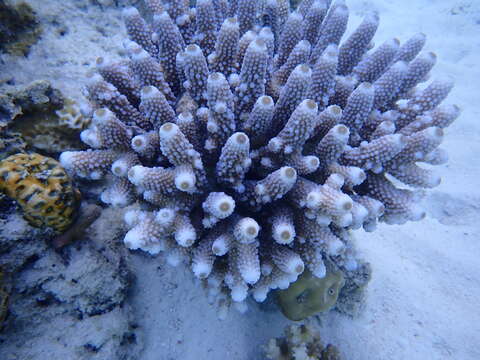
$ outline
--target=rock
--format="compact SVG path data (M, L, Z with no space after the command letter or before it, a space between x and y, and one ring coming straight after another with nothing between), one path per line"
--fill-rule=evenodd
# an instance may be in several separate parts
M10 274L12 285L8 308L8 313L3 330L0 334L0 359L45 359L45 344L49 344L49 354L55 354L55 358L76 359L136 359L141 343L136 327L131 318L129 306L125 304L126 295L132 278L123 258L124 255L113 239L115 222L111 225L113 229L109 234L110 242L100 243L103 238L99 237L100 229L112 217L100 215L99 224L92 225L92 231L87 230L88 235L57 253L49 244L53 235L31 227L15 212L7 216L0 216L0 267Z
M31 46L37 42L42 32L41 26L36 19L33 9L26 2L21 2L15 5L8 0L2 0L0 3L0 51L4 51L13 55L27 55Z
M24 87L20 87L10 91L0 97L0 136L7 139L0 142L0 159L12 153L8 145L13 142L8 138L22 139L24 144L21 148L39 152L43 154L54 155L65 150L82 149L86 147L80 140L79 132L88 126L90 119L83 116L78 104L64 96L61 91L55 88L46 80L37 80ZM3 155L2 152L8 150L8 154Z

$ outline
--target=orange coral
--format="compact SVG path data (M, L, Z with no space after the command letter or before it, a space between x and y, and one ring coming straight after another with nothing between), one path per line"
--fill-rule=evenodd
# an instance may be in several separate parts
M73 223L80 201L80 193L73 185L71 180L65 171L56 160L36 153L27 154L19 153L7 158L0 162L0 190L13 199L17 201L24 211L24 218L34 227L49 227L59 233L63 232Z

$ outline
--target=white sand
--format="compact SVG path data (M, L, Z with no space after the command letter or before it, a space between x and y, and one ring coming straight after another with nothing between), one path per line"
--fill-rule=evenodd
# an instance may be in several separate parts
M438 168L444 179L439 187L430 192L425 202L430 216L421 222L397 226L381 225L374 234L358 233L358 249L373 266L373 278L369 286L369 295L365 312L357 319L351 319L334 312L322 316L323 337L339 346L346 359L480 359L480 311L478 307L480 296L480 189L480 83L480 1L433 0L373 1L349 0L351 15L350 29L358 24L363 14L372 7L380 12L381 24L375 43L397 36L403 41L420 30L428 35L427 49L436 52L439 59L432 76L452 76L457 84L447 101L459 105L463 110L461 117L447 130L443 147L450 153L449 164ZM187 270L165 267L160 260L135 254L134 261L138 281L132 292L132 302L139 319L137 324L145 331L143 360L176 359L262 359L259 345L271 337L280 335L287 321L276 311L262 311L254 305L245 316L232 311L225 321L216 320L215 312L206 301L204 293ZM106 31L108 41L94 28L101 12L93 6L82 18L62 19L62 8L82 15L82 10L71 6L74 0L66 0L49 15L45 9L58 1L46 1L42 8L36 0L29 1L45 16L55 16L71 28L64 38L47 34L45 40L34 47L29 58L16 64L11 58L4 57L3 76L15 75L21 83L36 78L51 78L56 85L73 92L77 78L95 57L114 50L120 41L118 10L109 9L99 26L111 26ZM70 72L62 74L62 66ZM48 64L40 63L47 56Z
M335 313L328 314L323 325L324 333L333 342L338 343L348 359L480 359L480 312L478 306L480 295L480 241L480 180L480 126L479 122L480 84L480 70L478 66L480 51L478 32L480 28L480 3L476 1L378 1L373 2L349 1L353 14L361 14L372 2L379 12L381 21L378 42L396 35L402 40L415 32L425 32L428 37L426 49L436 52L439 59L431 77L448 75L455 79L456 86L446 102L458 104L463 110L461 117L445 131L445 140L442 147L448 151L450 158L449 164L438 168L442 175L442 184L428 194L426 201L429 217L423 221L399 226L381 225L374 234L358 234L358 248L373 267L373 278L369 286L369 295L366 311L359 319L352 320Z

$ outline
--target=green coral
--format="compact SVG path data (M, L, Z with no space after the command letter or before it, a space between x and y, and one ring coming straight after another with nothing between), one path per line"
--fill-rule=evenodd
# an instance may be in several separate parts
M334 307L337 301L340 292L345 283L344 275L341 270L335 269L331 266L327 266L327 275L323 278L318 278L314 276L307 270L299 277L297 281L290 285L288 289L278 291L277 297L281 309L283 313L288 319L296 321L302 320L316 313L327 311Z

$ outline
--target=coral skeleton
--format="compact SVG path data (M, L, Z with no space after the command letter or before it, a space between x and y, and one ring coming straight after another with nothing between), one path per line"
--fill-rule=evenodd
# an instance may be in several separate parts
M402 44L395 37L372 49L371 43L379 26L379 15L370 12L350 36L344 36L350 11L343 1L303 0L295 11L287 1L228 1L198 0L194 8L184 1L147 1L154 19L149 24L134 7L123 10L128 38L124 43L126 58L117 64L105 58L97 60L95 72L90 74L85 91L95 110L91 126L80 136L91 150L62 152L60 162L73 175L91 180L107 179L108 186L101 196L103 203L121 207L140 202L140 209L126 211L125 221L129 229L123 240L128 249L164 254L171 265L185 263L206 286L213 303L236 303L241 310L248 295L262 302L270 290L287 288L306 268L319 279L325 276L325 261L347 274L356 270L359 264L350 230L373 231L379 221L394 225L422 219L425 214L418 202L423 189L437 186L441 180L430 168L446 161L446 154L440 147L444 130L460 113L458 106L441 104L452 88L452 81L437 79L424 85L436 60L435 54L423 51L425 34L417 34Z

